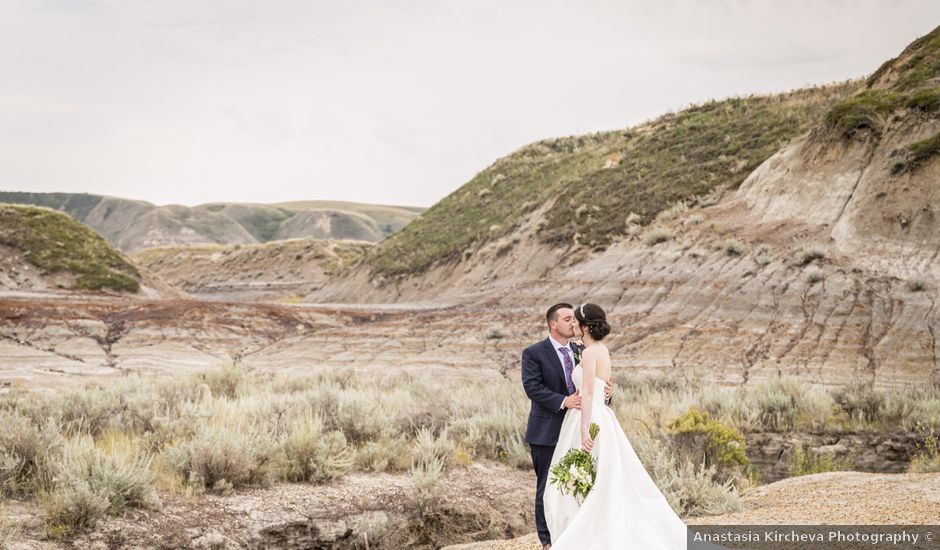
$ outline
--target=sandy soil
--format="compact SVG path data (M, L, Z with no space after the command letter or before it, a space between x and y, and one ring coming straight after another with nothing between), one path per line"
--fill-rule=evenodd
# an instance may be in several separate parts
M736 524L866 524L936 525L940 522L940 474L874 474L854 472L832 472L787 479L754 489L743 497L744 511L726 515L685 519L687 524L713 525ZM537 550L541 548L535 532L522 537L450 546L446 550Z

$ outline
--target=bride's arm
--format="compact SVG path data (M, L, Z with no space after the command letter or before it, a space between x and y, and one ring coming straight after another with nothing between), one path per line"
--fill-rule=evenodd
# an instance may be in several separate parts
M583 376L582 389L581 412L581 436L582 448L590 452L593 447L593 441L590 436L590 432L589 428L591 423L593 402L592 397L595 390L595 383L597 358L595 352L585 353L582 359Z

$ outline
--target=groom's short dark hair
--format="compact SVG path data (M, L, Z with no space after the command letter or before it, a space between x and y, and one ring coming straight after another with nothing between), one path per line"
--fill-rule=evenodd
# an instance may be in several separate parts
M573 305L566 303L559 303L550 307L547 312L546 317L546 321L550 329L550 322L557 319L557 311L564 308L573 309Z

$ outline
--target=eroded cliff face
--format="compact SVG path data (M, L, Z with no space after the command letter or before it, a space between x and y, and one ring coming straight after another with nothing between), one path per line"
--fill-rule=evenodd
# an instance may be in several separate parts
M642 370L672 369L679 377L703 376L734 385L785 374L828 386L868 380L880 385L940 383L935 336L940 319L935 305L939 283L935 263L940 240L931 214L907 214L906 228L896 221L899 212L931 207L940 163L932 161L913 173L890 176L890 166L874 166L871 157L886 165L895 142L885 138L877 146L863 140L841 140L820 144L807 135L766 162L736 192L728 192L716 206L663 215L655 224L599 253L580 248L547 248L533 237L534 218L514 237L516 244L504 250L497 242L477 249L462 262L437 267L424 276L381 285L362 272L310 296L312 301L423 302L491 308L537 328L540 312L556 301L593 301L606 307L616 327L611 340L621 365Z
M937 271L937 257L940 250L940 230L935 213L940 195L940 165L934 157L913 168L908 167L903 153L911 144L927 139L940 132L940 120L922 120L917 114L898 114L880 138L868 132L848 137L834 135L821 129L792 143L766 162L743 183L736 195L744 201L757 223L769 223L777 221L801 221L826 227L837 251L854 258L857 263L894 277L928 277Z

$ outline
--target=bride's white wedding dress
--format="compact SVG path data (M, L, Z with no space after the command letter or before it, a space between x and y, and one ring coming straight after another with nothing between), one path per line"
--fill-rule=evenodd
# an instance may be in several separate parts
M545 515L551 536L553 550L584 549L686 550L686 527L654 483L632 447L612 410L604 404L604 380L595 378L591 419L600 429L591 454L597 458L597 473L594 486L580 507L573 496L561 494L555 486L547 483L543 499ZM581 448L580 428L581 410L571 409L566 413L552 460L552 467L572 448ZM577 365L570 376L579 391L583 383L583 368Z

